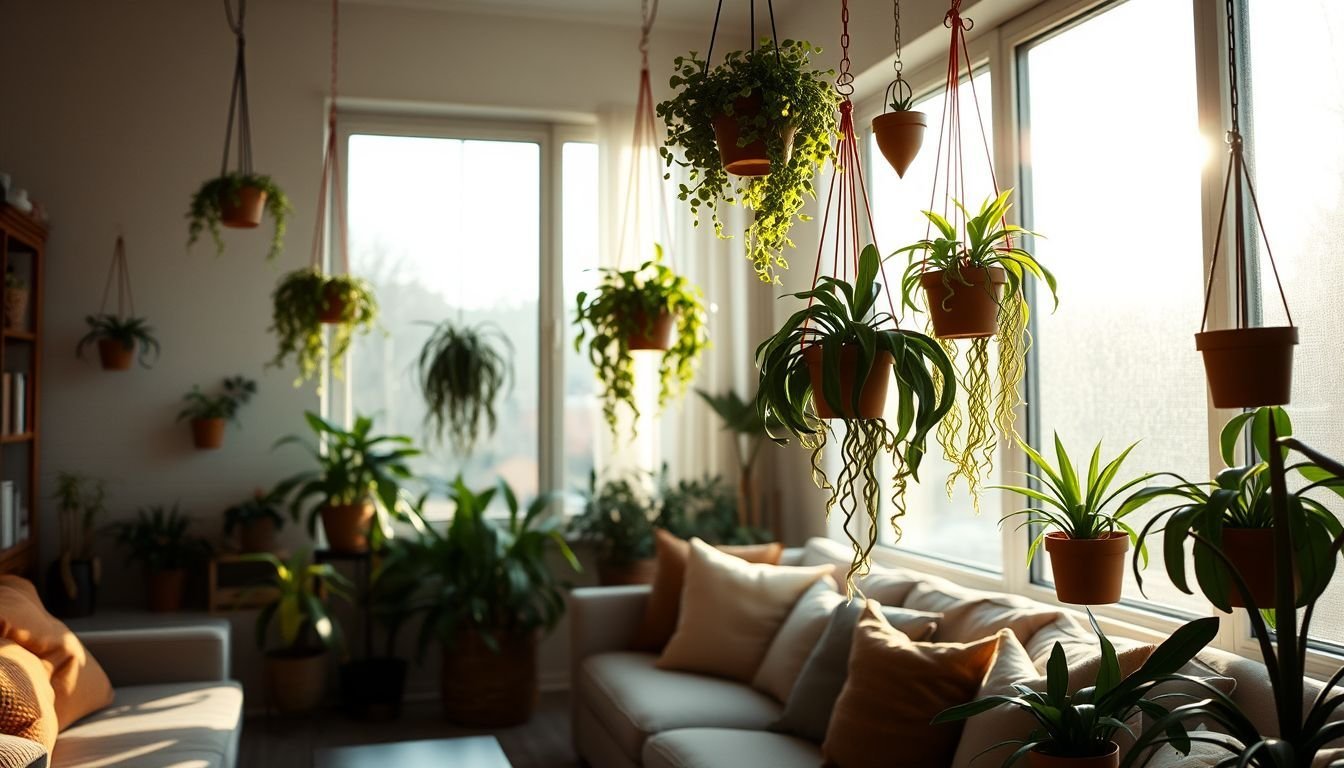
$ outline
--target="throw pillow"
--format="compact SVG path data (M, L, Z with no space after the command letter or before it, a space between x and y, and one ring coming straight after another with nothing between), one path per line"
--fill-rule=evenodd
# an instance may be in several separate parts
M708 674L746 682L751 681L760 665L771 641L801 595L829 572L826 567L790 567L748 563L741 559L721 552L697 539L690 541L690 555L686 568L681 610L676 630L657 662L659 668Z
M825 629L834 611L846 601L836 590L834 578L827 576L819 580L799 599L771 642L753 681L752 686L771 695L781 702L786 701L803 666Z
M954 756L962 728L962 723L931 724L932 719L945 708L972 700L995 656L999 644L1008 630L972 643L917 643L885 621L876 601L868 601L853 636L848 678L837 702L822 748L825 765L840 768L923 768L946 765Z
M1191 752L1187 755L1183 755L1169 744L1163 746L1153 754L1146 764L1146 768L1212 768L1230 756L1241 753L1243 749L1240 743L1222 734L1213 734L1202 725L1188 733L1192 737ZM1208 742L1203 739L1218 738L1226 739L1230 747L1226 748Z
M50 752L54 747L59 729L55 708L55 696L45 668L38 658L12 641L0 639L0 733L28 739L40 743Z
M1018 596L967 590L944 580L931 578L914 587L902 605L912 609L937 612L945 614L933 639L938 642L969 642L993 635L1001 628L1010 628L1021 642L1025 643L1041 628L1052 623L1062 614L1057 610L1047 608L1036 602Z
M40 659L48 671L50 683L55 695L55 714L61 728L67 727L86 715L110 705L113 700L113 690L108 677L96 660L88 653L75 635L61 622L46 612L32 583L15 575L0 575L0 638L11 640Z
M685 571L690 551L689 543L662 529L656 529L655 536L657 567L650 595L646 603L643 617L632 644L632 650L658 652L662 650L677 628ZM778 564L783 552L783 545L776 543L746 546L727 546L720 548L722 552L752 563Z

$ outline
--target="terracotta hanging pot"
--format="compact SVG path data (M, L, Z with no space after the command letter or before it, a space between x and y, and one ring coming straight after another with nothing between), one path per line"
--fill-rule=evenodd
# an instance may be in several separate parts
M1247 585L1258 608L1269 609L1275 605L1277 559L1274 546L1274 529L1222 528L1222 553L1228 558ZM1240 591L1231 578L1226 578L1226 591L1230 606L1235 607L1246 607Z
M1118 746L1114 742L1106 741L1106 751L1102 754L1086 757L1064 757L1052 755L1038 750L1033 750L1028 753L1028 765L1032 768L1118 768L1120 760Z
M650 322L646 314L642 312L636 313L631 316L633 330L628 338L627 342L629 350L667 350L671 348L675 323L675 315L666 310L660 310L657 316Z
M185 592L186 570L181 568L153 570L148 572L148 599L150 612L175 612L181 609Z
M1127 553L1130 544L1129 537L1124 532L1112 532L1099 539L1072 539L1060 531L1046 533L1044 547L1050 555L1057 597L1062 602L1081 605L1097 605L1115 603L1120 601Z
M236 197L226 192L222 194L220 200L221 216L220 221L224 226L232 228L255 228L260 224L268 192L256 187L244 186L237 193Z
M629 585L652 584L657 568L657 558L645 558L622 564L615 564L599 560L598 567L598 578L600 586L624 586Z
M333 283L328 283L323 287L324 303L319 314L319 322L326 324L338 324L345 321L346 305L346 299L340 287Z
M322 701L327 675L327 653L320 650L285 650L266 653L265 668L270 702L278 712L286 714L306 713L316 709Z
M874 135L880 151L898 175L902 178L919 152L927 125L927 117L924 113L916 111L896 111L885 113L874 118L872 124Z
M194 447L200 450L212 450L220 448L223 443L226 424L226 420L222 418L200 418L191 420L191 425Z
M879 350L867 372L857 372L859 347L845 343L841 348L839 371L841 397L844 402L838 411L832 408L823 395L823 355L820 346L809 346L803 352L810 376L814 404L818 417L823 419L840 418L874 419L884 417L887 389L894 360L888 352ZM856 413L853 408L852 395L856 375L865 376Z
M762 99L757 93L734 101L733 114L719 113L711 119L723 168L730 173L741 176L764 176L770 174L771 166L765 139L761 136L744 146L739 146L739 139L742 132L740 122L754 120L762 110ZM790 124L777 128L769 125L765 130L779 130L783 143L784 149L783 158L786 163L791 157L795 127Z
M492 633L497 650L487 645L479 632L473 629L459 631L452 646L444 646L441 683L442 706L446 718L453 723L474 727L493 728L517 725L527 722L535 709L538 698L537 647L537 632L503 633Z
M1250 409L1264 406L1288 404L1291 398L1293 347L1298 344L1299 334L1295 326L1226 329L1196 333L1196 348L1202 353L1210 392L1215 408Z
M243 553L257 553L272 552L275 548L276 523L271 517L263 517L246 521L241 524L239 531L239 546Z
M1007 280L1005 271L999 267L981 268L960 267L958 271L961 279L951 276L946 279L944 270L929 271L920 275L920 283L925 292L935 335L939 338L958 339L991 337L997 333L999 305L1003 286Z
M322 507L320 514L324 532L330 549L337 552L352 553L362 553L369 549L369 529L375 513L374 506L370 501L357 504L329 505Z
M4 327L9 329L22 330L27 326L26 320L29 297L29 290L25 288L6 288L4 294Z
M134 341L128 346L115 339L98 339L98 347L100 363L103 370L112 371L123 371L131 368L135 356L136 345Z

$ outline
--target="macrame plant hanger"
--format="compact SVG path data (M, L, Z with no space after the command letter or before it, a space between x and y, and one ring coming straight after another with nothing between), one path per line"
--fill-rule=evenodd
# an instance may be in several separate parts
M649 39L657 14L658 0L644 0L642 4L641 36L639 46L642 61L631 149L631 160L616 256L616 268L623 266L627 235L632 234L637 238L641 235L640 224L646 209L643 198L651 181L657 189L655 210L660 223L655 227L654 236L661 239L662 246L654 242L654 256L671 264L675 251L671 226L670 209L661 175L657 167L659 139L651 87L648 51Z
M225 142L221 160L220 178L229 176L229 163L235 130L237 134L237 146L235 174L243 178L251 177L254 173L246 61L246 39L245 28L247 0L238 0L237 13L234 12L232 0L224 0L226 20L236 40L235 65L226 128ZM260 223L265 192L248 189L249 197L236 200L225 195L222 201L220 223L232 228L254 228Z
M318 195L316 224L310 263L314 272L323 273L327 229L330 225L334 231L332 239L336 257L332 259L332 266L339 264L340 274L348 274L350 268L348 250L348 225L345 208L342 199L342 184L337 123L338 78L339 0L332 0L331 60L330 65L330 93L328 109L327 138ZM323 317L323 322L339 322L339 313L332 313L332 318ZM333 208L334 223L328 220L328 200Z
M114 283L116 287L116 319L123 320L134 317L135 313L129 268L123 236L118 234L108 272L100 311L101 315L108 315L108 306Z
M1246 162L1240 124L1239 84L1237 63L1235 9L1232 0L1226 0L1226 33L1231 127L1226 135L1229 157L1220 206L1220 215L1211 256L1200 331L1196 336L1196 348L1202 352L1211 396L1215 407L1241 409L1288 404L1291 394L1293 348L1298 342L1299 334L1292 317L1258 204L1251 171ZM1288 325L1273 327L1251 327L1251 244L1246 239L1247 206L1254 212L1254 221L1264 241L1266 252ZM1232 199L1235 272L1233 324L1225 330L1208 330L1208 320L1228 209L1229 191Z
M894 78L887 86L883 102L883 113L872 120L872 127L878 148L897 174L902 178L921 148L927 124L927 117L924 113L912 110L913 90L903 76L903 64L901 46L900 0L893 0L893 41L895 53L893 62Z

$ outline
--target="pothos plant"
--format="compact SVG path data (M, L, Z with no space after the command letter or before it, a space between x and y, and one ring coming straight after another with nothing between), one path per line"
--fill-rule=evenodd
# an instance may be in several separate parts
M693 377L695 365L708 344L705 309L699 289L663 263L661 247L655 246L655 258L645 262L636 269L601 268L601 283L591 292L580 292L577 297L575 350L582 352L585 347L600 383L603 414L613 435L617 436L617 411L622 402L638 417L635 390L635 365L630 346L631 335L648 334L660 313L670 313L676 322L671 346L662 353L659 365L659 409L684 389Z
M1044 283L1057 307L1057 280L1021 243L1020 237L1039 235L1007 222L1011 189L984 203L974 215L959 201L952 201L964 218L964 239L953 222L933 211L922 212L938 234L895 251L910 256L902 281L902 306L917 313L925 310L921 286L928 288L926 276L937 275L945 292L937 292L945 303L958 292L982 292L987 287L966 279L966 270L1002 270L1005 280L1001 293L991 295L997 307L992 338L996 345L997 360L991 373L990 336L972 338L964 358L960 358L954 338L937 339L954 364L965 402L955 403L936 435L953 470L946 483L950 495L958 478L964 479L977 509L981 480L990 467L999 438L1016 439L1015 410L1020 403L1019 388L1025 369L1025 354L1031 341L1026 331L1031 311L1023 293L1028 278Z
M894 316L875 307L882 287L876 280L880 262L876 248L870 245L862 250L854 284L832 277L822 277L812 290L791 294L809 305L793 314L776 333L756 349L759 374L757 406L765 424L781 423L785 436L770 429L771 438L784 445L790 435L812 451L813 481L828 494L828 515L838 505L844 516L844 529L855 549L849 576L861 572L876 541L881 486L875 461L880 452L891 454L894 467L891 490L895 510L890 522L899 537L899 519L904 513L904 494L908 479L915 479L926 449L926 437L948 413L957 393L951 360L934 340L918 332L896 328ZM833 413L858 413L866 373L879 363L879 355L890 355L896 392L896 419L845 417L841 471L833 483L826 475L821 454L834 429L819 413L817 399L822 399ZM844 352L855 356L853 389L842 390L840 367ZM821 389L817 391L806 357L820 353ZM860 512L870 521L865 540L861 540L851 526Z
M447 433L454 448L463 455L471 453L484 423L487 434L493 434L496 426L495 402L512 375L512 343L498 328L484 324L475 327L444 321L435 328L419 355L419 372L421 387L427 406L426 422L440 439Z
M188 246L195 245L202 233L208 231L216 247L217 255L223 255L224 245L220 227L226 205L240 205L242 192L245 188L257 190L265 194L265 212L270 215L274 225L267 255L269 261L278 257L283 247L283 241L291 208L286 195L269 176L234 172L206 181L193 196L187 216L190 222Z
M315 268L306 268L286 274L273 293L273 322L271 329L278 338L278 351L270 365L280 367L291 354L299 368L300 375L295 382L296 387L317 374L325 357L338 378L342 373L341 364L356 331L368 332L372 328L378 313L378 306L371 287L365 280L349 275L327 275ZM329 344L324 333L323 324L333 324L333 332Z
M788 234L794 221L807 218L800 213L806 200L814 196L813 179L817 171L833 153L832 141L836 128L836 98L831 83L833 72L812 69L808 59L822 50L805 41L785 40L778 46L767 40L751 50L730 52L713 70L695 52L675 58L676 73L669 80L677 95L657 106L657 114L667 125L667 139L660 151L669 170L674 162L688 169L688 183L679 185L679 199L688 202L697 225L703 208L708 208L717 236L724 237L718 204L740 204L755 214L746 232L746 253L762 282L779 282L774 270L788 268L782 251L793 244ZM721 163L712 121L721 114L738 118L739 146L763 139L772 170L765 176L731 178ZM754 116L738 114L741 99L759 98L761 107Z

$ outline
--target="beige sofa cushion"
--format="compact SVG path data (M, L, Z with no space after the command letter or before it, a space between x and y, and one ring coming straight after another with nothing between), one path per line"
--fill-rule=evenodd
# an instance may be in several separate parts
M13 766L17 768L48 768L48 756L43 746L31 740L4 734L0 734L0 766Z
M603 724L627 756L636 763L640 760L645 739L655 734L676 729L699 727L763 730L780 715L782 707L767 695L739 683L701 675L661 669L655 665L655 657L645 653L622 652L594 655L583 662L575 689L583 702Z
M769 694L781 702L786 701L803 666L826 628L835 609L846 601L836 590L836 582L828 575L814 583L796 603L774 637L752 682L752 686Z
M1064 613L1028 599L1011 595L976 591L963 588L944 580L930 577L911 591L904 604L907 608L944 614L933 637L933 642L948 642L965 643L995 635L999 629L1009 628L1024 645L1042 628L1055 622Z
M816 768L821 764L822 756L817 746L803 739L769 732L715 728L695 728L671 731L648 738L643 751L643 768L722 768L730 764L733 768Z
M119 687L115 704L88 717L61 733L52 756L52 764L64 768L100 768L119 765L144 765L212 768L231 765L236 755L236 742L242 710L243 692L236 682L182 683Z

